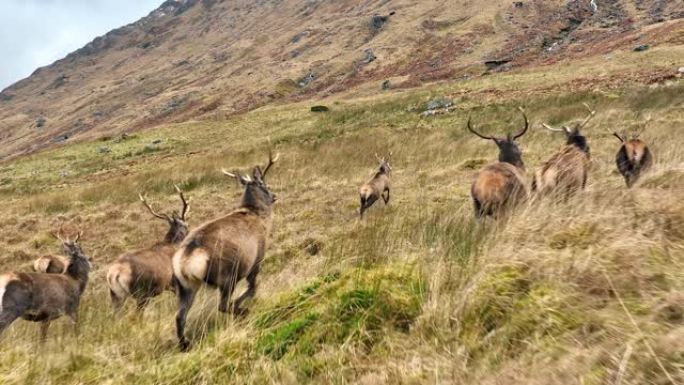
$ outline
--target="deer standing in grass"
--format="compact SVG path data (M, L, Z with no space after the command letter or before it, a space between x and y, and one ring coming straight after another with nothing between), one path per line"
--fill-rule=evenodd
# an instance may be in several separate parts
M78 324L78 313L80 301L87 284L90 270L89 258L84 254L79 242L82 233L78 234L74 240L64 239L58 233L54 235L62 242L65 253L69 256L69 262L65 272L61 274L55 274L12 272L0 275L0 333L19 317L28 321L41 322L41 342L46 339L50 322L66 314L72 321L75 331Z
M138 310L143 310L152 298L167 290L174 290L172 282L173 275L172 258L178 246L188 233L186 218L189 207L188 203L179 187L175 186L182 204L180 214L174 211L170 215L163 213L157 213L149 204L143 195L139 195L141 202L153 216L168 223L169 228L163 240L149 247L125 253L119 256L114 264L109 267L107 275L107 281L114 310L119 310L128 296L132 296L136 301Z
M613 135L619 139L622 144L616 156L616 162L618 170L625 180L627 187L630 188L638 181L642 174L649 170L653 162L653 157L648 147L643 141L639 139L640 133L635 133L628 140L626 136L614 132Z
M389 159L392 155L391 151L387 158L380 158L376 153L375 155L379 162L379 169L372 178L365 183L359 188L360 204L360 218L362 219L365 211L370 208L381 196L386 206L388 204L390 197L390 174L392 169L389 163Z
M498 162L487 165L478 172L471 187L471 195L473 200L476 217L493 216L499 216L526 198L528 194L525 179L525 169L521 152L516 141L527 132L529 125L528 119L523 109L519 108L524 118L524 127L515 134L508 133L505 138L496 137L483 135L473 128L470 116L466 125L470 132L479 137L486 140L491 140L499 147L499 155Z
M583 121L572 128L565 126L559 129L545 123L541 124L549 130L555 132L564 132L567 138L566 145L543 164L536 174L532 184L532 190L542 195L557 193L564 195L566 199L586 187L590 165L590 150L586 138L580 130L584 128L596 114L588 105L584 104L590 114Z
M182 350L187 350L191 344L184 334L186 318L199 288L205 284L218 289L220 293L219 312L228 312L230 299L237 283L245 277L249 287L232 305L233 314L240 315L246 313L241 307L243 301L255 295L260 264L263 259L272 225L273 215L272 207L277 198L263 180L279 156L269 153L269 162L263 170L258 166L254 167L252 177L223 171L227 175L237 180L244 188L241 204L237 209L222 217L206 222L189 233L173 257L173 267L179 302L179 308L176 318L176 328L179 345Z

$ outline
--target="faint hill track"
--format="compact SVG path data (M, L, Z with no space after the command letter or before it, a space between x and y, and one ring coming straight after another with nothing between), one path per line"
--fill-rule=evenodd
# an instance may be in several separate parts
M384 79L393 79L392 87L415 87L434 80L479 77L486 71L484 60L503 59L511 61L497 71L575 59L619 49L629 49L640 40L652 45L681 42L683 4L679 1L641 0L598 0L599 10L593 15L587 1L531 0L518 2L461 0L447 6L443 1L350 1L296 0L266 1L170 0L139 21L110 32L0 92L0 158L6 158L32 152L66 141L91 139L152 127L162 123L201 119L217 119L280 100L303 100L349 91L363 85L379 88Z

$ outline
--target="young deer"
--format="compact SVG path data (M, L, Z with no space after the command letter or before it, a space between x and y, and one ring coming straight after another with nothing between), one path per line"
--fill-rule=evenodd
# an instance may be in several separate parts
M0 333L19 317L28 321L41 322L41 340L45 340L50 322L66 314L73 322L76 328L78 321L78 311L81 297L86 287L90 270L89 258L84 254L78 242L81 236L81 232L73 241L62 239L58 233L54 235L62 241L64 250L69 257L68 266L64 274L52 274L13 272L0 275Z
M622 144L616 156L616 162L618 170L624 178L628 188L630 188L637 182L641 175L650 169L654 160L648 147L643 141L639 139L639 134L633 134L630 140L616 132L612 134L619 139Z
M131 296L136 300L138 309L142 310L152 298L167 290L174 290L172 282L173 274L172 259L178 245L188 233L188 227L186 220L189 205L180 189L175 186L182 204L180 214L174 211L171 215L156 213L148 203L143 195L139 195L140 200L153 216L168 222L169 228L163 240L149 247L125 253L119 256L114 264L110 266L107 275L107 281L114 310L119 310L127 297Z
M381 196L386 206L388 204L390 197L390 174L392 169L389 163L389 159L392 155L391 151L387 158L380 158L376 153L375 155L379 162L379 168L373 177L359 188L360 204L360 218L362 218L365 211L370 208Z
M272 206L277 199L269 189L264 180L269 170L279 157L269 153L269 161L264 170L257 166L253 169L252 178L235 173L223 172L227 175L236 179L245 189L240 206L225 216L206 222L189 233L173 257L173 268L179 303L179 308L176 318L177 336L181 350L187 350L190 344L184 334L186 318L199 288L203 283L220 291L219 311L226 313L229 308L228 304L235 286L241 279L246 278L249 288L233 303L233 312L238 315L244 313L240 306L244 300L255 295L260 264L264 256L272 223L273 215Z
M516 134L509 133L504 139L491 136L485 136L477 132L471 125L471 118L468 119L467 127L470 132L483 139L492 140L499 147L499 161L486 166L478 172L471 187L471 195L474 203L475 215L479 217L500 215L527 197L527 191L525 179L525 169L521 152L515 141L527 132L529 125L528 119L523 109L519 108L524 118L524 127Z
M566 145L543 164L536 174L532 184L532 190L543 195L556 192L564 194L566 199L575 193L585 188L587 182L590 163L590 150L585 136L580 132L596 114L588 105L583 104L589 111L588 117L582 122L573 127L563 126L562 129L554 128L547 124L543 123L544 127L551 131L565 133L567 138Z
M68 260L62 256L54 255L47 255L39 258L34 261L33 266L33 271L43 273L59 274L64 273L68 264Z

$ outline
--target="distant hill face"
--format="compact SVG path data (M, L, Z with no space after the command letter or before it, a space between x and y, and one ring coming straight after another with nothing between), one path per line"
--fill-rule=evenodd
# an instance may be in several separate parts
M362 86L380 88L387 79L386 87L413 87L429 81L481 76L488 71L499 71L606 53L616 49L631 49L636 45L683 41L684 1L647 0L595 0L596 8L587 0L526 0L522 1L466 0L389 1L385 0L168 0L146 17L134 23L112 31L49 66L40 69L0 93L0 157L5 158L31 152L65 141L110 136L167 122L214 118L250 109L278 100L320 97Z

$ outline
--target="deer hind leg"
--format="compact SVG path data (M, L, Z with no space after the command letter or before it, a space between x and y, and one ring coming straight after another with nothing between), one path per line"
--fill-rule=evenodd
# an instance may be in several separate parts
M47 335L50 324L50 320L46 320L41 322L40 331L40 344L44 343L47 339Z
M143 312L149 303L151 299L151 297L147 296L142 296L136 299L136 308L139 312Z
M13 309L8 309L3 311L0 314L0 335L1 335L3 331L13 323L16 319L20 317L20 312Z
M112 307L115 312L118 313L121 311L125 298L122 298L118 296L115 292L110 289L110 298L112 303Z
M196 289L185 287L177 281L175 282L179 301L179 309L176 316L176 332L179 346L182 351L187 351L190 346L190 342L186 339L184 331L188 312L192 306L196 295Z
M223 285L219 288L220 292L219 306L218 309L221 313L227 313L229 309L229 302L237 282L236 278L231 278Z
M235 301L233 309L233 313L238 316L246 315L248 309L242 309L241 305L246 299L253 298L256 292L257 286L257 276L260 270L259 264L257 264L249 274L246 279L248 284L247 290Z

